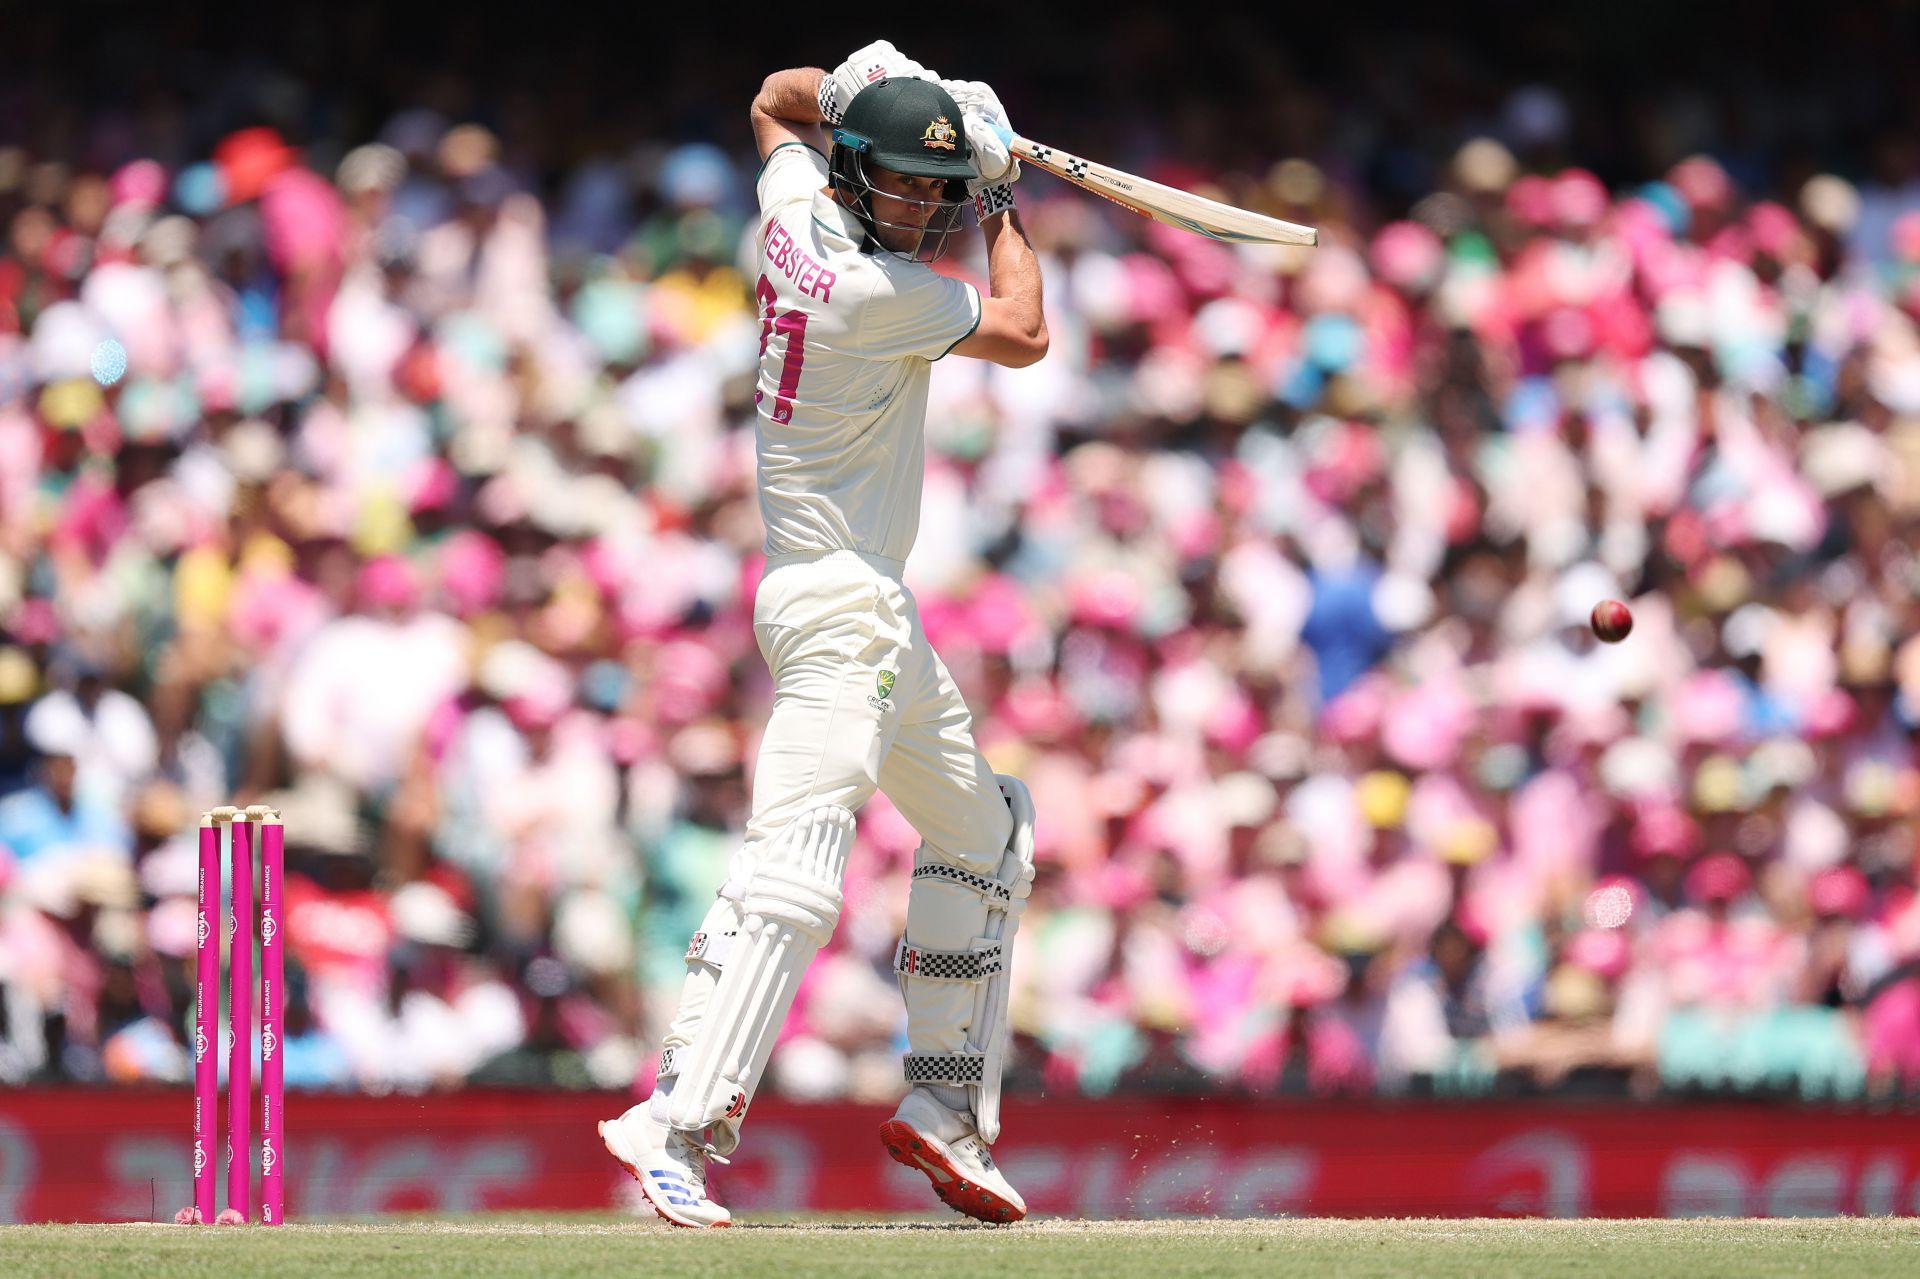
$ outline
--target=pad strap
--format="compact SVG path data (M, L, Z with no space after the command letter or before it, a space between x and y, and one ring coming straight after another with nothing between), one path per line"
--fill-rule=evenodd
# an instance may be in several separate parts
M972 888L993 903L998 903L1003 910L1013 899L1013 893L1009 886L996 880L969 872L954 866L941 863L929 863L915 868L912 873L912 879L941 878L951 880Z
M975 982L1004 971L1002 947L998 943L982 942L967 950L936 950L912 945L903 937L897 945L893 968L900 975L934 980Z
M903 1059L905 1080L908 1084L983 1085L986 1072L986 1053L967 1050L966 1052L924 1054L908 1052Z
M911 1043L933 1051L909 1052L902 1062L907 1083L966 1087L980 1140L990 1145L999 1136L1001 1078L1010 1047L1011 964L1019 920L1025 908L1034 875L1034 808L1029 790L1014 777L994 775L1013 818L1007 843L992 875L982 875L939 860L927 860L912 870L914 897L926 896L929 910L921 913L910 903L910 918L921 917L931 939L953 948L965 941L967 949L932 949L901 940L894 965L909 1009ZM967 901L965 893L979 894L980 906Z

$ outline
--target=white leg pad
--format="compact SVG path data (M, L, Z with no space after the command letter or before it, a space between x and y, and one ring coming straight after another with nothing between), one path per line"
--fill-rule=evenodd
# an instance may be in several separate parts
M679 1074L676 1064L696 1038L731 948L739 932L743 917L737 903L725 897L718 897L691 938L685 957L687 973L678 1007L665 1039L663 1059L658 1075L663 1081Z
M1014 777L995 775L1013 817L1012 833L993 877L981 876L938 860L936 852L923 845L917 854L909 904L908 933L896 950L895 965L908 1010L910 1051L904 1062L906 1082L966 1088L980 1137L990 1143L999 1135L1000 1082L1009 1038L1008 1011L1013 943L1032 885L1035 810L1028 789Z
M679 1067L697 1038L730 951L741 926L742 916L737 902L723 895L716 899L691 939L685 956L687 972L676 1013L666 1035L655 1087L657 1093L666 1094L654 1101L656 1118L663 1121L679 1072ZM738 1124L716 1124L709 1137L718 1154L728 1155L738 1143Z
M805 812L769 842L738 902L742 920L689 1048L675 1054L679 1075L668 1104L669 1124L676 1129L696 1131L715 1125L736 1126L750 1101L809 962L830 937L840 915L842 883L854 833L854 816L845 806L827 805Z

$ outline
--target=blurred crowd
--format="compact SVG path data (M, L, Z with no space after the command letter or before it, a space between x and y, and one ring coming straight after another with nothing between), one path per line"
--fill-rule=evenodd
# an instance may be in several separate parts
M1225 246L1129 219L1035 173L1019 189L1047 282L1052 355L1026 371L949 359L934 368L923 530L908 572L929 635L970 700L984 751L1035 791L1041 868L1016 951L1014 1087L1064 1092L1404 1093L1746 1091L1833 1098L1920 1091L1920 767L1920 180L1897 147L1871 172L1760 177L1701 152L1614 187L1538 145L1566 108L1529 89L1483 132L1452 139L1400 203L1336 160L1295 152L1259 169L1137 163L1238 203L1322 228L1317 250ZM187 1079L198 815L216 803L269 802L286 815L291 960L286 1077L294 1087L646 1086L697 925L741 827L770 687L749 627L763 537L754 495L751 181L742 99L724 145L666 139L536 176L506 129L422 105L337 146L259 124L102 163L7 145L0 158L0 1083ZM804 983L769 1085L791 1097L885 1099L899 1092L905 1021L888 972L917 837L882 797L863 811L841 928ZM1616 596L1636 615L1624 644L1596 643L1588 610ZM986 284L977 242L942 268Z

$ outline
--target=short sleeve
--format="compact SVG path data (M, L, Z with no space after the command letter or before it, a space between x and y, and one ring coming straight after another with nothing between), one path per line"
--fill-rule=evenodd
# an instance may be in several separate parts
M861 356L878 359L916 357L937 361L978 327L982 310L978 291L970 284L938 274L921 266L882 274L860 320L856 340Z
M756 183L760 211L768 212L792 202L809 198L826 183L828 174L827 161L815 149L802 143L790 142L782 144L769 153L762 165Z

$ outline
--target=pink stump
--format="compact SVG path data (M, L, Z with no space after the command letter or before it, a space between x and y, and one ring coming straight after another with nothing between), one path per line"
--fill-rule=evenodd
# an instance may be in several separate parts
M215 1213L215 1173L212 1160L217 1139L218 1113L218 1065L216 1052L219 1024L219 943L215 928L221 899L221 870L219 854L219 830L210 817L203 817L199 832L198 919L196 951L193 1148L194 1205L202 1223L212 1223Z
M278 815L261 809L259 830L262 871L261 920L261 993L262 1015L261 1065L262 1165L262 1222L271 1225L283 1224L284 1216L283 1164L284 1160L284 1021L284 930L282 884L284 865L284 828Z
M254 893L252 827L245 819L232 822L230 862L231 906L229 917L229 1018L231 1034L228 1077L227 1205L244 1221L251 1218L251 1174L252 1152L251 1125L253 1037L253 989Z

